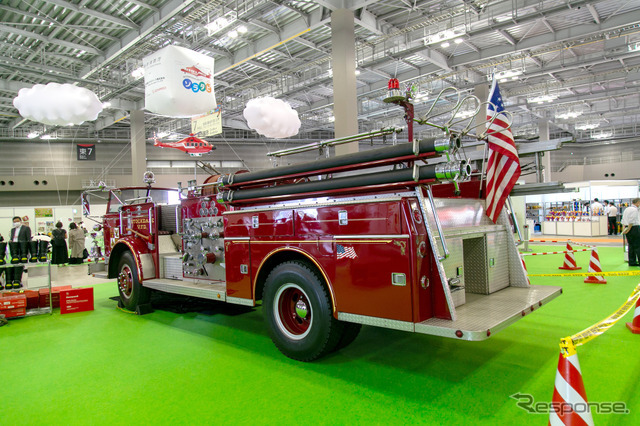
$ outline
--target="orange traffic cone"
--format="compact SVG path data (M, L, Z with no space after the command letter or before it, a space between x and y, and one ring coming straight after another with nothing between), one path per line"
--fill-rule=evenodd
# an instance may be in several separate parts
M549 425L553 426L570 425L586 425L593 426L594 424L590 408L588 404L577 353L573 352L573 355L565 357L560 353L559 360L556 376L549 421Z
M559 269L568 270L578 270L582 268L577 266L575 258L572 247L569 241L568 240L566 247L566 252L563 266L559 267Z
M633 321L632 323L626 323L626 326L630 329L632 333L636 334L640 334L640 298L639 298L636 304Z
M598 254L597 252L597 248L594 247L591 256L589 264L589 272L602 272ZM587 283L606 284L607 282L603 276L588 276L583 282Z

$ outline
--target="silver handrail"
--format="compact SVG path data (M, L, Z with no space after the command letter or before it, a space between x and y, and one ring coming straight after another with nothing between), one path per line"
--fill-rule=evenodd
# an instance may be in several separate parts
M450 253L447 247L446 243L439 218L436 209L431 190L429 186L424 186L417 188L418 195L423 187L427 193L433 214L434 219L443 249L444 255L442 256L438 256L438 260L442 261L449 257ZM426 222L427 218L421 201L421 208L425 217L423 218ZM423 198L422 196L419 198Z
M507 200L509 210L517 232L519 241L515 244L518 245L522 244L523 240L519 225L518 224L513 207L512 208L511 197L509 196L508 195Z
M353 142L371 138L389 135L398 133L402 131L402 128L392 127L377 130L344 137L316 142L309 144L267 153L267 156L278 157L304 152L311 150Z
M176 234L180 234L180 221L181 205L179 204L175 206L175 210L176 228Z

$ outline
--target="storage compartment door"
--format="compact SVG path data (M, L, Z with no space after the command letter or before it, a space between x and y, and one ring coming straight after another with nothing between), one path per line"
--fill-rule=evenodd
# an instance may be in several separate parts
M508 248L507 244L509 244L506 232L497 232L495 233L487 234L488 260L488 281L489 289L488 294L493 293L510 285L509 266Z
M482 294L489 294L486 239L484 235L477 237L463 239L463 256L465 276L465 287L467 293Z

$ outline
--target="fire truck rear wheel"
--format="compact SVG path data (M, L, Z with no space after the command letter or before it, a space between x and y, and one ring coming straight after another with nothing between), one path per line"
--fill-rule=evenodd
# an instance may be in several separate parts
M314 270L305 263L298 261L290 261L282 263L274 268L266 279L263 297L263 307L270 334L273 342L283 354L293 359L304 361L311 361L319 358L334 350L342 335L344 324L333 317L331 300L322 280Z
M150 299L150 290L142 286L140 282L135 261L131 252L127 252L122 255L118 264L118 288L121 300L125 308L129 310L136 310L137 306L149 303Z
M355 340L359 333L362 327L362 324L352 323L346 323L345 321L343 332L337 344L336 349L337 350L343 349L349 345Z

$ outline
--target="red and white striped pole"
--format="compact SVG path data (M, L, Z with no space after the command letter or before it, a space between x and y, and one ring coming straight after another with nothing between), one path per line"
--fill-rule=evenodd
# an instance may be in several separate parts
M559 359L555 382L555 386L553 395L549 421L549 425L554 426L586 425L593 426L594 424L587 398L577 354L574 349L570 355L566 357L561 353Z
M559 269L568 270L578 270L582 267L578 267L574 255L572 246L571 246L569 241L567 241L565 257L563 266L559 267Z

